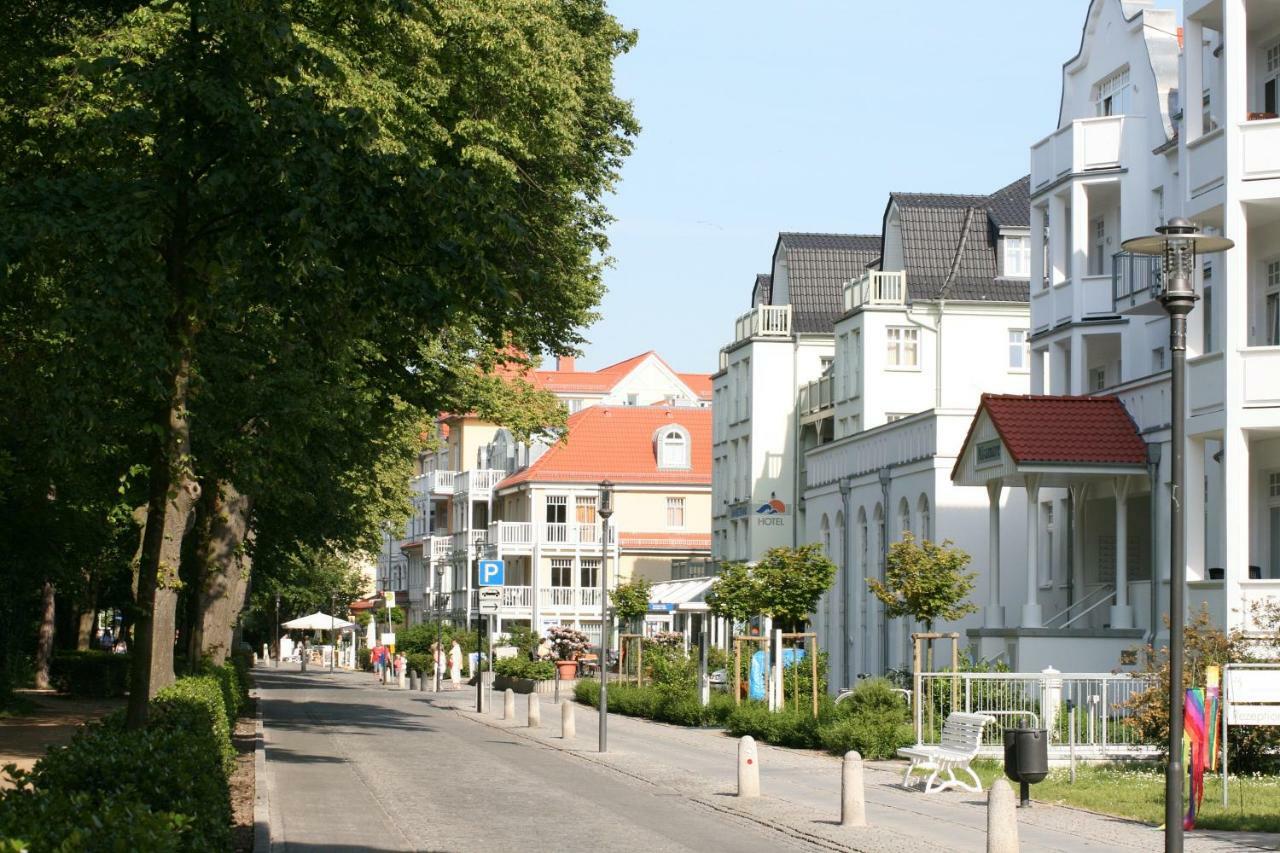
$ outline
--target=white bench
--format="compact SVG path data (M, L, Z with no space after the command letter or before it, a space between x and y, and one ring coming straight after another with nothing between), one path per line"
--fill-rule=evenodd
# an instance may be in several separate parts
M898 749L898 755L909 759L910 763L903 780L902 787L911 787L914 783L912 773L918 768L932 771L925 784L925 793L935 793L955 786L974 793L982 793L980 781L969 765L977 753L985 726L995 721L994 717L982 714L950 713L945 721L939 745L919 745ZM972 786L956 778L954 771L958 769L968 773L974 782ZM949 778L935 785L938 775L944 771Z

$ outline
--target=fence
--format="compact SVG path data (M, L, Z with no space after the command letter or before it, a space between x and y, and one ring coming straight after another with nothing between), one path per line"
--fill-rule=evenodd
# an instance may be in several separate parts
M987 727L979 754L986 757L1003 757L1003 733L1006 728L1029 727L1048 729L1050 737L1049 750L1052 758L1066 758L1073 750L1076 758L1081 760L1153 757L1158 751L1157 744L1142 742L1126 703L1136 694L1156 685L1153 679L1128 674L1092 673L916 673L914 684L914 721L917 743L938 744L943 722L951 712L982 713L995 717L996 723Z

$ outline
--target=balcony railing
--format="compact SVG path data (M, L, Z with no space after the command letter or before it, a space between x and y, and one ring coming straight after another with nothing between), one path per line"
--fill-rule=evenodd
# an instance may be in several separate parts
M760 337L765 338L789 338L791 334L791 305L776 306L760 305L745 313L735 320L734 342Z
M452 495L454 484L457 472L445 470L434 470L425 475L428 479L428 491L433 494L442 495Z
M479 528L479 530L463 531L451 534L450 541L451 550L455 553L471 553L471 546L483 545L487 544L488 531Z
M560 609L581 610L585 609L596 608L600 607L600 592L598 588L569 587L553 587L540 589L540 607L547 610Z
M802 415L810 415L833 406L833 377L825 376L801 386L799 390L798 401L798 406Z
M1048 185L1067 174L1119 167L1124 159L1127 126L1134 124L1122 116L1102 116L1075 120L1032 146L1031 186L1034 190Z
M432 535L429 540L430 556L433 561L444 560L448 558L451 548L451 543L449 535Z
M844 308L847 311L867 305L883 305L890 306L905 304L906 292L906 271L869 271L859 279L848 282L843 286Z
M506 476L506 472L498 469L473 469L464 472L460 472L455 476L453 484L453 495L482 492L489 492Z
M601 526L597 523L539 523L498 521L490 524L485 544L506 549L529 549L535 544L554 546L599 546L601 541ZM610 527L609 544L617 544L617 528Z
M1127 308L1132 308L1158 299L1163 290L1163 283L1161 269L1161 258L1156 256L1136 255L1126 252L1118 252L1113 255L1112 276L1112 294L1115 311L1119 312Z

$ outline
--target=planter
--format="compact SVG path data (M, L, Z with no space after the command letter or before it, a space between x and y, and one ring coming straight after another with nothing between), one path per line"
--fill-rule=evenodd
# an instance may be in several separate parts
M510 689L519 694L527 694L536 692L542 695L550 695L554 693L555 680L538 680L499 675L494 678L493 689L500 691Z
M571 680L576 678L578 667L577 661L569 660L558 660L556 663L558 679L563 680Z

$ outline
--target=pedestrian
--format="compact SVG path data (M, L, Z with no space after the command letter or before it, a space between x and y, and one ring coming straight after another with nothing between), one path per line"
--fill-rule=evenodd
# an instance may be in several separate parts
M446 656L443 647L437 643L432 643L433 659L433 664L435 669L436 681L434 687L444 680L446 669Z
M453 689L460 690L462 677L462 651L458 642L455 639L452 643L449 654L450 676Z
M372 649L371 654L371 659L376 676L381 680L382 668L382 658L384 651L383 647L379 644Z

